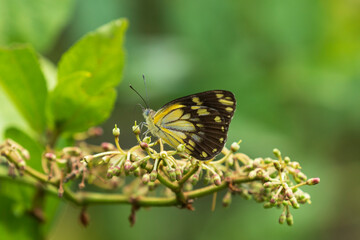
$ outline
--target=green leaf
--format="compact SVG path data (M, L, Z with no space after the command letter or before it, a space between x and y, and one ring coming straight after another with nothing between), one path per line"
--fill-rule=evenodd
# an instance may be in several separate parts
M47 112L49 123L54 130L58 132L68 132L72 133L86 130L90 127L99 124L108 118L113 108L116 95L114 87L120 82L123 70L125 54L123 49L124 35L128 24L126 19L120 19L109 23L101 27L95 31L86 35L67 52L63 55L59 64L58 73L58 84L50 94Z
M96 94L103 91L108 88L116 86L120 82L123 70L125 54L123 49L124 35L128 25L127 19L120 19L109 23L86 35L80 40L63 55L58 66L58 80L60 84L67 76L80 71L85 71L90 73L91 77L87 80L86 85L82 86L82 89L90 94Z
M32 44L37 50L42 52L46 50L54 44L56 38L70 17L70 13L72 12L75 0L40 0L34 1L12 0L0 0L0 44L7 44L17 42L23 43L28 42Z
M11 127L5 130L5 138L9 138L20 144L23 147L29 151L30 155L30 159L26 161L26 164L39 171L42 171L42 167L41 162L42 154L45 150L43 146L38 142L33 139L25 133L19 129L14 127Z
M45 105L47 94L46 82L40 67L36 53L31 47L25 45L8 48L0 48L0 85L5 91L24 118L26 119L28 123L36 132L41 133L44 131L46 122L45 113Z
M63 79L56 87L49 97L49 106L55 127L60 132L77 132L85 130L92 126L97 125L109 117L116 98L116 91L112 88L108 88L97 94L90 94L83 89L91 76L88 72L77 72Z

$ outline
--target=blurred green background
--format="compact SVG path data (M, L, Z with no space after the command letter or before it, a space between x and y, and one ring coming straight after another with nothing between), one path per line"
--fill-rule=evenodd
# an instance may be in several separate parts
M129 227L128 216L130 212L130 206L95 206L89 208L91 222L87 229L80 225L78 218L81 209L64 204L58 210L50 231L49 239L140 239L221 239L360 239L360 190L357 185L360 166L360 0L330 0L326 1L296 0L217 1L213 0L182 1L110 0L97 1L93 0L0 0L0 45L6 45L16 42L30 42L42 54L55 63L66 50L84 34L114 19L125 17L129 19L130 27L126 36L127 61L122 82L118 88L118 98L112 117L103 124L105 135L96 141L112 141L111 130L116 122L121 129L121 144L126 147L136 143L130 131L134 120L142 121L141 111L137 104L142 101L128 87L129 82L145 96L145 90L141 75L145 73L151 108L156 109L171 100L189 94L212 89L225 89L233 91L238 101L237 110L229 131L229 143L242 138L241 151L252 157L266 157L272 155L272 149L276 147L293 160L299 161L308 177L321 177L321 185L302 188L311 194L313 203L292 211L296 223L291 227L276 223L281 211L276 209L264 210L260 204L237 197L229 208L221 208L220 196L215 213L210 211L211 197L198 200L195 204L196 212L169 208L141 209L137 214L137 221L134 227ZM2 130L11 123L24 128L25 124L4 96L0 94L1 111L0 126Z

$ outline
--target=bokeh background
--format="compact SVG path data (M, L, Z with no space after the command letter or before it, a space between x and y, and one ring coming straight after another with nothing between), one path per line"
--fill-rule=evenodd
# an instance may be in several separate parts
M116 122L121 129L121 143L125 147L135 143L130 130L134 120L142 121L141 109L136 105L142 101L127 87L130 83L146 96L141 74L145 74L151 107L155 109L178 97L210 89L226 89L234 92L239 103L229 131L229 142L242 139L241 151L253 157L266 157L272 155L272 149L276 147L294 160L299 161L308 177L321 177L321 185L302 188L311 194L313 203L292 211L295 222L294 226L278 225L277 220L281 211L276 209L263 209L261 204L235 197L230 208L223 208L219 197L216 212L211 212L211 197L198 200L195 204L196 212L169 208L141 209L137 214L137 222L131 229L127 219L130 212L130 206L96 206L89 208L91 223L86 229L80 224L78 218L80 209L70 205L62 204L50 229L49 239L214 239L360 239L360 189L358 185L360 165L360 0L292 0L221 1L209 0L175 0L171 1L157 0L101 0L0 0L0 45L6 45L16 42L29 42L34 45L37 51L56 64L63 53L84 34L112 20L122 17L129 18L130 26L126 36L127 61L122 82L118 87L118 99L111 118L102 125L106 134L95 142L111 141L111 130ZM0 121L1 130L10 123L23 124L3 95L0 95L2 114Z

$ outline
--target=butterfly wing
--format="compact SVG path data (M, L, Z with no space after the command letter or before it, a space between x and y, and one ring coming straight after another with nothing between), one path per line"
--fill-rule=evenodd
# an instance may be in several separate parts
M201 160L208 160L220 153L226 141L228 128L234 113L236 105L236 101L234 96L231 92L222 90L213 90L183 97L172 101L162 107L154 116L154 123L160 130L158 136L170 145L176 148L180 144L186 143L186 152L195 158Z

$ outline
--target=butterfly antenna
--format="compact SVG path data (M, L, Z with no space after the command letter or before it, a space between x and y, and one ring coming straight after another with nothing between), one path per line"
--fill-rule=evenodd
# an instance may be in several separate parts
M143 79L145 88L145 91L147 103L149 103L149 99L148 94L146 82L145 75L144 74L142 75Z
M149 108L148 104L147 103L143 97L142 97L140 93L139 95L139 93L130 83L129 87L143 100L147 108Z

